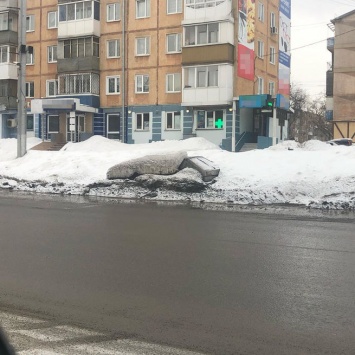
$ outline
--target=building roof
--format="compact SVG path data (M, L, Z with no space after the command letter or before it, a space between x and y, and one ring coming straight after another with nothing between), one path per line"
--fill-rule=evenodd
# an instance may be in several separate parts
M354 14L355 14L355 10L353 10L351 11L346 13L342 15L331 20L332 23L339 21L345 18Z

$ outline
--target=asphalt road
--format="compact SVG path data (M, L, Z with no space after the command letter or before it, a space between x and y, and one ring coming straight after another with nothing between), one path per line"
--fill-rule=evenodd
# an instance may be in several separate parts
M355 236L354 219L301 215L291 216L280 213L253 213L204 210L186 206L170 206L155 204L72 202L59 199L15 198L0 195L0 308L51 317L59 322L88 328L115 337L124 336L133 339L214 354L355 354Z

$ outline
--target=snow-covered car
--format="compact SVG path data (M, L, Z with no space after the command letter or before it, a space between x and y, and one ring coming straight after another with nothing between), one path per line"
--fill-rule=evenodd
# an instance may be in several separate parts
M338 139L334 139L326 142L329 144L332 145L339 145L352 146L353 142L351 138L342 138Z

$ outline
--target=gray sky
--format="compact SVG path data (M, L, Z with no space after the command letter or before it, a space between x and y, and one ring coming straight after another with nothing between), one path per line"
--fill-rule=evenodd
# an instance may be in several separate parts
M317 95L320 93L325 93L325 85L327 66L327 62L331 62L331 55L327 48L327 44L325 39L334 35L332 31L328 29L327 25L332 19L355 9L355 0L291 0L291 82L298 85L303 88L312 95ZM318 41L322 41L320 44L308 45ZM297 49L298 47L310 45L304 48Z

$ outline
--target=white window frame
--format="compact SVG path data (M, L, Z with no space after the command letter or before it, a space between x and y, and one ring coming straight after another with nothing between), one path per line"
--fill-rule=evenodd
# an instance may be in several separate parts
M27 51L26 56L26 65L34 65L35 61L34 54L34 47L33 49L33 53L28 53Z
M149 75L145 74L137 74L135 77L135 93L138 94L144 94L149 93ZM145 89L145 85L144 84L145 80L148 80L148 90ZM139 89L139 81L141 81L141 90L137 90Z
M120 137L120 131L110 131L109 128L110 127L109 122L111 116L117 116L119 120L119 124L120 122L120 114L118 113L115 113L111 114L107 114L107 118L106 116L107 122L107 137L108 139L119 140L121 139L119 138L117 139L113 138L110 138L110 135L119 135L119 137ZM120 126L119 128L120 129Z
M169 73L167 74L166 75L166 92L169 93L176 93L181 92L181 73ZM169 78L172 78L173 82L173 90L169 90Z
M270 12L270 26L271 28L275 27L276 29L276 16L274 12Z
M275 95L275 82L271 81L269 81L268 87L268 91L269 95L273 95L271 96Z
M106 43L107 49L107 58L119 58L120 56L120 40L118 39L109 39L111 40L107 40L107 45ZM114 49L115 53L114 55L110 55L110 50L109 52L110 47L109 43L115 43Z
M112 22L119 21L120 19L121 14L120 13L120 3L118 2L114 3L107 4L106 10L107 14L106 21L108 22Z
M56 63L57 61L57 45L52 45L47 47L47 59L48 63Z
M49 125L50 118L55 117L57 117L58 118L58 122L59 124L59 115L48 115L47 118L47 122L48 132L46 133L50 134L55 133L59 133L59 129L56 131L51 131L49 130L50 124Z
M27 15L26 18L26 32L34 32L35 30L35 16L33 15Z
M219 66L215 64L212 65L193 67L186 68L184 72L185 78L185 88L199 88L218 87L219 85ZM216 73L216 78L215 78L217 82L216 85L211 85L212 78L209 72ZM189 72L189 75L193 75L192 82L190 79L189 82L193 85L187 85L187 81L186 76ZM203 77L203 73L205 73L204 75Z
M50 97L57 96L58 94L58 80L56 79L49 79L51 80L46 80L46 97ZM54 84L54 95L50 95L50 90L49 86L50 84Z
M196 111L196 120L197 125L196 129L206 130L204 129L213 130L223 130L225 127L225 110L200 110ZM218 112L221 111L223 116L223 125L220 129L215 126L216 120L216 112ZM203 127L199 126L199 113L197 112L204 112L204 125ZM212 126L208 123L213 122L213 126ZM211 114L209 113L212 113L212 117L207 117Z
M257 93L258 95L262 95L264 92L264 79L261 77L257 77Z
M276 52L275 47L270 47L269 59L271 64L275 65L276 61Z
M166 3L167 14L169 15L178 13L182 13L182 0L167 0ZM169 10L171 7L172 5L174 8L173 10L169 12Z
M209 23L203 23L196 25L192 25L184 27L185 39L184 44L185 42L185 46L196 46L210 44L215 44L220 43L220 31L221 31L219 22L213 22ZM216 26L214 25L217 25L217 36L216 41L212 41L210 37L211 34L215 32L212 26ZM188 38L187 31L192 31L189 33L192 33L194 38L193 38L191 43L187 41L192 39ZM203 37L201 34L202 34L205 33L206 38L205 42L203 39L202 41ZM206 26L206 32L200 30L205 26ZM210 29L212 27L212 30Z
M264 42L260 40L258 40L257 43L257 54L258 58L263 59L264 59Z
M172 131L181 131L182 129L182 112L180 111L170 111L165 113L165 130ZM179 127L176 127L176 123L175 116L179 116ZM171 122L172 127L168 127L168 123L169 115L171 115Z
M49 11L47 16L48 22L47 20L47 25L48 29L54 29L58 28L58 12L56 11ZM51 26L50 24L50 20L51 16L52 16L54 15L55 22L54 26Z
M25 97L28 98L33 98L34 96L34 83L33 81L31 82L26 82L25 85ZM31 95L31 90L33 93L32 97Z
M145 36L143 37L136 37L136 56L146 56L150 55L150 38L149 36ZM143 52L138 54L139 46L140 48L139 43L141 40L143 43Z
M150 0L136 0L136 19L146 18L150 17ZM139 3L145 4L144 5L143 4L144 8L143 14L140 15L139 12Z
M107 76L106 79L106 94L109 95L115 95L120 94L120 76L116 75L118 76ZM110 81L113 80L114 82L114 87L115 91L111 92L109 91ZM117 89L117 84L118 86L118 92Z
M151 117L150 113L136 113L135 116L135 130L138 131L150 131L151 121ZM138 122L139 116L141 119L141 124L139 128L138 126ZM148 126L145 125L145 123L148 116Z
M168 54L172 54L181 53L182 49L182 34L180 33L171 33L166 35L166 53ZM174 50L169 50L169 38L173 39L174 43L173 44Z
M259 2L258 5L258 20L262 22L264 22L264 18L265 10L264 4L261 2Z

